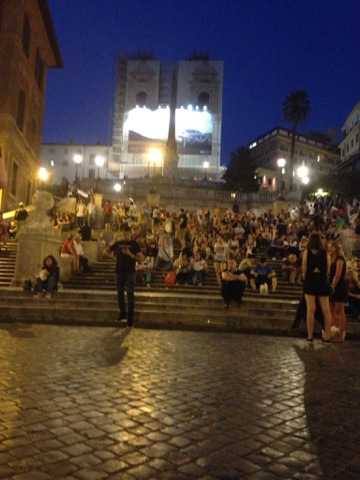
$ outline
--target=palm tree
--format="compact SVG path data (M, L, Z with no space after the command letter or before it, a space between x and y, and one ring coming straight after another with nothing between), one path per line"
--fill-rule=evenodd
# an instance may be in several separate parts
M307 116L310 109L310 102L306 91L300 90L290 91L283 103L282 113L285 120L289 121L292 125L291 147L289 171L289 190L293 191L293 172L294 168L295 146L296 131L298 124L302 122Z

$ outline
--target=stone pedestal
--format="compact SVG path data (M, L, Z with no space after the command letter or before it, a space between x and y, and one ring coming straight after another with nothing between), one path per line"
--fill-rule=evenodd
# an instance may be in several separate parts
M151 191L147 194L146 198L147 200L147 204L152 207L159 207L160 199L160 194L159 194L155 191Z
M102 250L101 246L98 241L88 241L84 242L84 240L81 244L84 252L84 256L89 259L89 265L91 265L98 261L102 258Z
M44 258L49 255L53 255L60 264L60 249L62 241L60 232L52 227L46 212L53 207L54 201L53 197L49 192L37 191L32 199L35 206L35 210L31 216L30 220L22 228L18 236L18 249L15 273L12 284L17 286L22 285L25 280L30 279L34 279L40 271Z
M70 280L72 273L72 258L70 255L66 255L62 254L59 262L60 274L60 278L61 282Z

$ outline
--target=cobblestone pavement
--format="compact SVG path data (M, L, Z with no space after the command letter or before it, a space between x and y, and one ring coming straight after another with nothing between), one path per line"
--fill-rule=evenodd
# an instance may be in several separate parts
M29 480L61 479L65 480L130 479L242 479L360 479L360 342L324 345L319 342L310 347L301 339L213 333L9 324L0 324L0 479Z

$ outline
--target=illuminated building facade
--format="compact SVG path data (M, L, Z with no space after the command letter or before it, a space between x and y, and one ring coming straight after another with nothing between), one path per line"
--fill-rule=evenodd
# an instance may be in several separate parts
M291 139L292 131L283 127L277 127L258 137L248 144L255 162L258 166L257 172L261 181L261 188L272 191L276 191L280 190L280 177L284 182L286 177L284 174L290 163ZM340 157L339 150L336 145L320 141L314 137L296 133L294 168L293 174L294 180L294 190L302 188L303 178L297 174L300 167L306 167L308 180L312 181L335 170L340 163ZM285 159L285 164L283 172L281 174L278 164L278 159ZM285 183L284 187L285 191L287 186Z
M5 211L15 208L21 200L29 204L37 185L37 176L40 165L39 159L42 125L46 76L47 67L62 68L62 61L47 1L41 0L16 1L12 0L1 0L0 7L0 154L9 178L8 184L4 189L0 189L0 209Z
M360 170L360 100L352 109L347 116L344 124L341 130L342 132L342 140L339 146L341 153L341 164L340 168L344 170Z
M133 177L146 176L155 170L157 175L185 177L198 177L202 174L205 162L208 175L218 179L220 168L220 151L222 108L223 62L207 60L188 60L168 64L152 59L131 59L121 54L118 59L117 72L117 79L113 118L112 155L109 164L109 171L116 175Z

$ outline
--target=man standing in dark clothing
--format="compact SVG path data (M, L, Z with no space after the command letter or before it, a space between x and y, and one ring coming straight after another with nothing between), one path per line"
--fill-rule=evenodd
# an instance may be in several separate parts
M136 274L135 266L136 261L143 262L145 258L140 249L140 245L133 239L130 227L125 227L123 231L124 236L123 240L117 241L110 246L109 250L116 253L116 269L115 267L117 295L119 308L120 312L117 320L120 321L127 320L128 327L132 327L134 324L134 290ZM125 295L125 288L127 292L128 307L126 312Z
M83 225L79 230L79 232L83 241L90 241L91 239L91 235L92 231L90 226L89 226L87 221L85 221Z

